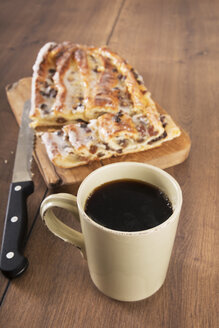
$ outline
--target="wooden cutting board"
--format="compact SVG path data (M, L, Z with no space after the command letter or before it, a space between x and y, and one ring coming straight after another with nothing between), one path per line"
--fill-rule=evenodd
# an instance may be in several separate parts
M50 162L43 144L42 145L38 137L36 141L34 153L34 157L43 176L46 183L49 188L65 184L79 184L90 172L103 165L120 161L132 161L148 163L164 169L173 166L182 162L188 157L191 145L190 139L187 133L181 128L181 135L177 138L170 141L166 142L160 147L145 151L133 154L124 155L111 159L107 159L70 169L63 169L56 167ZM31 77L27 78L24 78L6 87L7 98L18 123L19 125L24 104L30 98L31 92ZM157 105L160 113L165 113L164 109Z

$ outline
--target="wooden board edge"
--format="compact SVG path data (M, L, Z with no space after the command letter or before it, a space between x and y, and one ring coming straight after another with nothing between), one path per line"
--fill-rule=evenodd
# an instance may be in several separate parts
M20 78L17 82L15 82L7 85L5 88L6 93L9 104L13 112L17 122L20 125L23 108L25 101L29 100L30 99L31 91L31 82L32 78L30 77ZM16 110L14 110L14 106L15 100L16 98Z

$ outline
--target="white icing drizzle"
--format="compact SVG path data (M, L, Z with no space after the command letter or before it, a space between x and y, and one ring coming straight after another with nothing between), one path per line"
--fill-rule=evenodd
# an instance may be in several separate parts
M35 101L36 97L36 93L34 92L36 85L36 81L38 77L38 70L39 72L40 65L51 48L57 45L55 42L48 42L41 48L38 54L34 65L33 66L32 86L31 101L31 105L30 116L34 114L36 106Z

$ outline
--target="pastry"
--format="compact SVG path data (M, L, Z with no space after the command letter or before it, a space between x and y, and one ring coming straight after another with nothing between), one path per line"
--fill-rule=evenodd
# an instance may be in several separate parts
M32 121L31 126L37 131L41 131L42 142L44 143L49 157L54 164L63 168L78 166L93 161L129 153L142 151L159 146L164 142L180 135L180 130L169 115L161 115L158 111L155 103L152 99L150 93L145 86L142 78L135 69L117 54L105 47L96 48L65 42L58 44L50 41L40 50L33 68L32 91L32 102L30 116Z

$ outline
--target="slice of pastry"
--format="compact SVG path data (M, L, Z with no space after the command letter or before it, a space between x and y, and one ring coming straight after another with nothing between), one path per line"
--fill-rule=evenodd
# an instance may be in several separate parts
M30 116L32 120L32 127L39 129L43 127L58 127L81 119L88 121L101 115L109 112L115 114L121 111L131 115L142 111L148 114L148 118L156 127L161 133L162 127L156 107L149 93L143 84L142 77L123 59L116 54L104 47L100 48L89 47L71 44L70 42L65 42L61 44L50 42L45 45L40 51L37 57L36 62L33 68L32 93L32 106Z
M89 163L91 161L103 159L141 151L160 146L164 142L172 139L180 135L180 131L169 115L162 115L161 118L164 130L163 135L156 136L145 115L137 114L132 117L121 113L115 115L107 113L100 116L96 119L91 120L88 124L83 122L69 125L67 125L58 131L41 134L42 141L45 145L50 160L57 166L64 168L69 168Z

